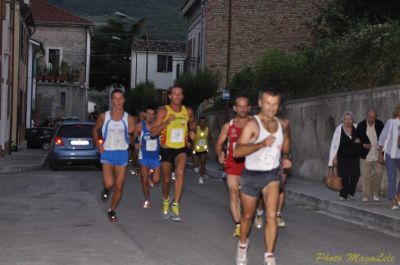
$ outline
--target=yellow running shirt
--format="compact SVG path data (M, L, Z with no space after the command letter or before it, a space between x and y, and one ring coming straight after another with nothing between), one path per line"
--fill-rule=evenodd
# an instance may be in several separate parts
M196 136L194 142L193 151L198 152L203 152L208 150L208 141L207 143L208 137L208 132L209 134L208 126L207 128L206 126L204 131L201 130L200 126L197 126L196 132Z
M183 105L180 112L174 112L170 106L166 105L167 114L164 119L163 122L167 120L169 115L172 114L175 116L175 120L169 123L166 128L163 129L160 136L160 142L162 147L177 149L186 147L188 136L188 126L189 116L186 107Z

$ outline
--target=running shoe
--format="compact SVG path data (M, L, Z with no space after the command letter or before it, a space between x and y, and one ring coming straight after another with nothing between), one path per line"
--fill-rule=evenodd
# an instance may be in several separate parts
M203 185L204 183L204 178L200 176L198 181L199 185Z
M263 226L263 215L260 215L256 214L255 221L254 220L255 226L257 229L261 229Z
M174 182L176 180L175 173L176 172L172 172L171 174L171 178Z
M373 200L375 201L379 201L380 199L378 195L373 195Z
M198 173L199 171L199 167L194 167L194 169L193 169L195 173Z
M247 253L249 241L248 239L245 245L241 245L240 242L238 244L236 256L236 265L247 265L248 261L247 257Z
M111 222L116 222L118 219L116 215L116 212L115 211L110 209L108 212L108 217Z
M152 206L151 207L151 202L149 200L145 200L143 204L143 208L151 208Z
M162 215L164 219L168 219L170 216L170 209L169 211L170 205L170 201L168 197L167 199L163 199L163 210Z
M235 227L234 231L232 235L234 237L240 237L240 224L236 224Z
M102 192L101 193L101 198L102 202L106 202L108 201L110 196L111 190L109 189L104 188Z
M180 217L180 207L179 203L172 203L170 211L171 219L172 221L176 221L178 222L182 221Z
M286 227L286 225L284 221L282 216L280 215L278 215L277 218L277 223L278 227L282 227L280 228Z
M275 257L273 255L269 255L265 257L264 260L264 265L276 265Z

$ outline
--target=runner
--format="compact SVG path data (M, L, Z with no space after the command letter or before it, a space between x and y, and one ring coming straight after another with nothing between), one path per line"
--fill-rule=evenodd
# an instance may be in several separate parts
M223 126L215 146L216 153L218 157L219 162L224 165L224 170L227 176L227 183L229 191L229 207L235 226L233 236L239 237L240 233L240 210L239 191L240 179L244 166L244 158L234 158L234 148L244 126L251 118L249 115L250 108L248 99L244 97L238 97L235 101L233 109L235 113L235 117ZM223 146L226 140L228 140L227 157L223 150Z
M240 182L241 188L241 201L243 209L240 222L241 232L236 257L236 265L247 265L248 234L250 230L259 197L262 194L265 205L266 217L266 223L264 237L265 246L264 261L264 265L275 265L274 248L277 235L277 208L279 195L280 175L280 168L286 169L291 167L291 162L289 157L290 145L290 137L287 123L279 120L276 116L279 109L281 96L278 93L270 89L265 89L259 93L259 101L260 111L244 128L235 150L235 155L239 157L246 157L245 164L245 168Z
M135 136L139 135L138 139L140 139L140 147L138 156L140 168L142 189L145 201L144 200L143 208L151 208L150 195L149 186L152 187L157 184L160 180L160 167L159 154L160 144L158 136L152 137L150 133L151 125L152 127L155 117L155 110L149 107L146 111L146 116L145 120L140 123L136 126L135 132ZM152 173L152 179L149 177Z
M193 144L193 150L194 168L200 169L195 173L199 172L199 181L198 179L199 184L204 184L205 168L206 162L207 160L208 148L212 142L212 136L206 124L206 118L201 116L199 120L199 124L196 130L196 135Z
M108 211L108 216L111 222L117 221L116 210L121 199L123 186L125 180L128 161L129 134L133 133L134 129L134 118L126 113L124 110L125 97L123 92L116 88L111 94L111 100L112 106L111 111L104 112L100 114L93 129L93 137L97 147L101 155L100 159L102 164L104 190L101 193L101 198L103 202L107 202L110 196L111 190L114 186L114 192L112 198L111 207ZM99 141L100 137L99 132L101 129L103 140L103 145Z
M132 154L131 159L132 162L131 167L131 174L133 175L140 176L140 167L138 161L138 157L140 146L140 140L138 134L134 139L134 143L132 144L130 149ZM140 124L141 122L145 120L146 116L146 112L142 111L141 111L136 119L136 124Z
M196 120L191 109L182 105L183 95L183 90L180 86L175 86L170 89L169 99L171 101L169 105L162 106L157 114L156 120L154 125L151 129L151 133L154 137L160 134L161 148L160 147L161 169L163 177L162 187L163 191L163 215L164 219L170 218L174 221L181 221L180 212L180 203L184 182L185 168L187 155L186 152L189 138L194 141L196 125ZM171 205L169 196L171 172L175 164L175 186L173 202Z

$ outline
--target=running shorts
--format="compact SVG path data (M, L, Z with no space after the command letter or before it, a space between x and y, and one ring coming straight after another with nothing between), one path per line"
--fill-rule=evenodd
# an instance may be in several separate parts
M271 182L280 180L280 174L279 176L280 167L267 171L256 171L244 169L242 175L240 179L240 191L250 196L256 197L260 196L263 189Z
M128 150L105 150L100 156L100 161L102 164L107 163L105 164L110 164L114 166L126 166L128 163Z

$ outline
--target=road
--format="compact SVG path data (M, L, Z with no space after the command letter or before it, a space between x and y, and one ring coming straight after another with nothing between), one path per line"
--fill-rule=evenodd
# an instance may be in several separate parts
M238 239L232 238L233 226L228 210L227 191L224 183L209 179L201 186L197 184L197 179L192 171L188 171L181 207L183 222L177 223L161 219L161 186L155 187L152 191L153 209L142 209L143 200L138 178L128 174L121 204L117 212L120 221L113 223L109 222L106 216L108 205L100 201L100 192L102 188L101 173L90 167L68 167L56 172L45 170L5 175L0 175L0 265L73 265L187 265L208 264L223 265L234 264L234 256ZM277 261L279 265L341 264L400 264L399 238L336 219L301 205L287 204L284 213L287 228L280 229L276 250ZM262 231L254 228L250 237L249 264L262 264L263 250L263 240ZM365 262L369 259L380 257L381 261Z

